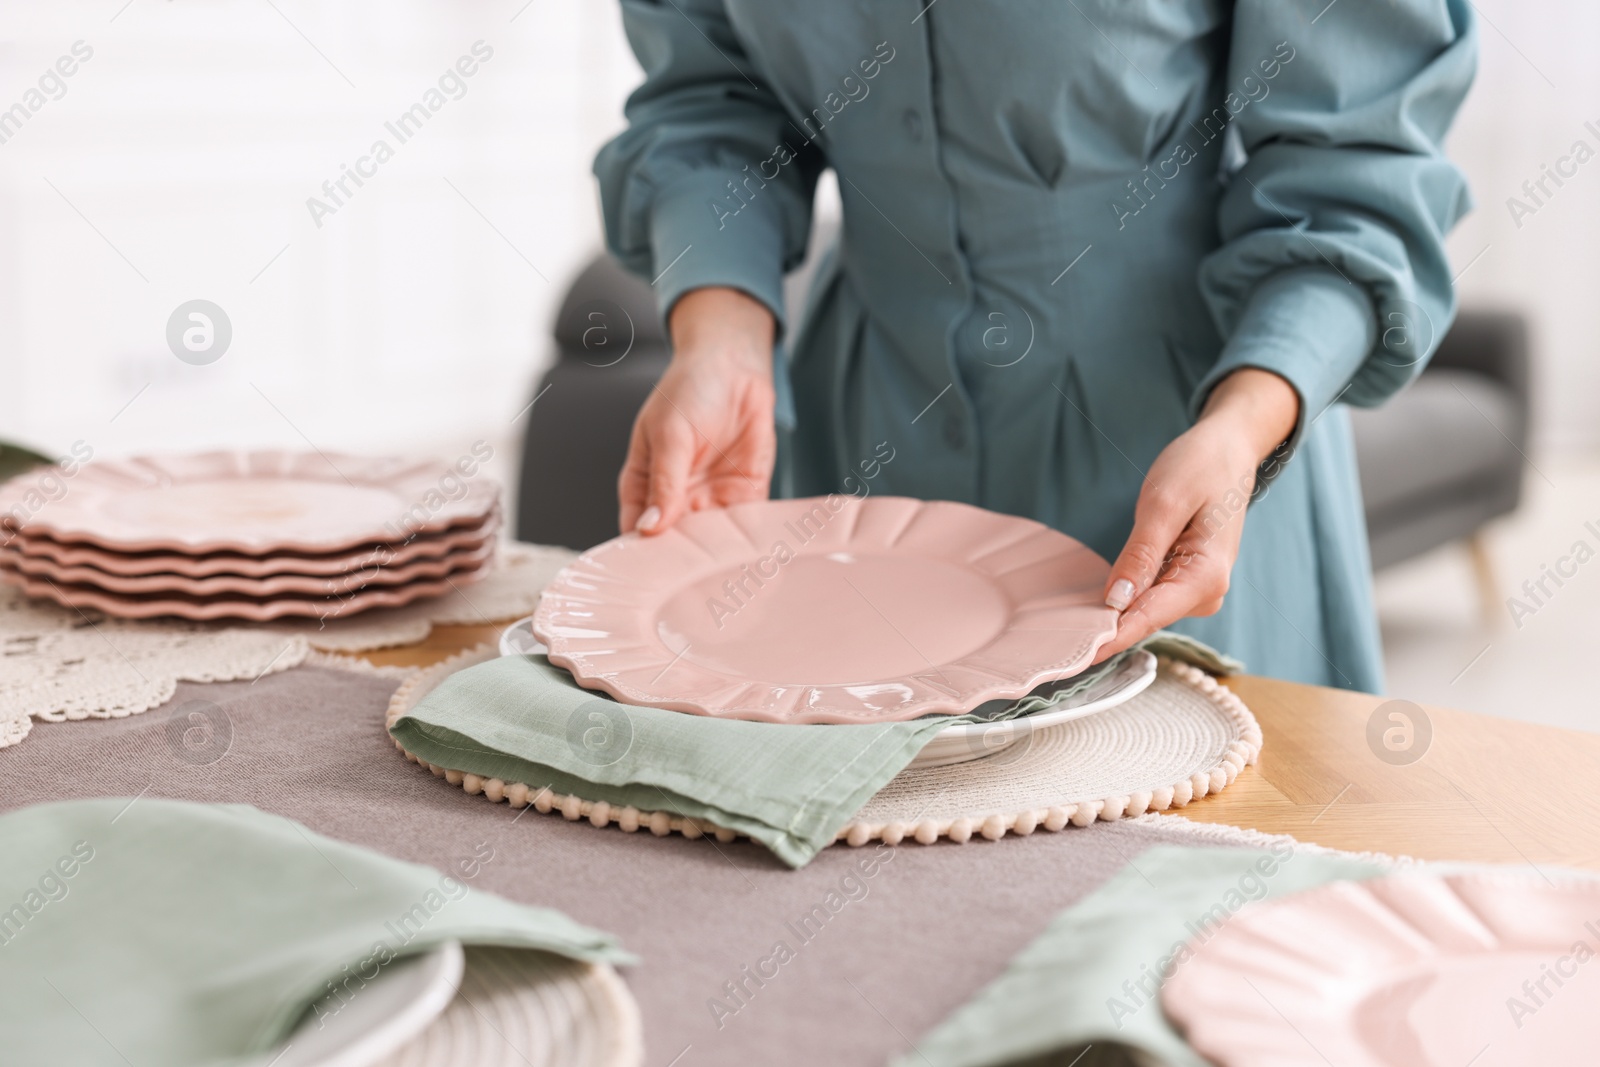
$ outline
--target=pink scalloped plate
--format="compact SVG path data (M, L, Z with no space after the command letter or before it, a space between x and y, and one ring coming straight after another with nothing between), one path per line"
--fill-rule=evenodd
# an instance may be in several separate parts
M343 618L376 608L398 607L423 598L443 595L484 576L490 568L486 563L471 565L442 577L416 580L396 586L367 586L345 595L280 595L258 599L237 594L196 598L173 592L142 594L120 594L81 584L65 584L20 573L0 561L0 580L20 587L27 596L49 599L66 607L95 609L114 617L133 619L172 617L196 621L230 619L263 622L286 617Z
M961 714L990 699L1022 697L1039 684L1079 673L1116 631L1117 613L1101 603L1109 565L1085 545L1040 523L953 502L925 502L906 498L835 496L753 503L689 514L667 532L647 538L630 533L591 549L561 572L545 590L533 626L551 661L570 670L578 682L627 702L713 716L785 723L850 723L908 720L932 713Z
M405 563L393 564L382 554L369 555L365 564L338 575L277 574L262 578L223 574L198 579L172 574L119 575L88 566L63 566L51 560L27 556L0 546L0 566L35 578L48 579L59 584L83 585L116 594L162 594L175 593L198 598L237 595L254 598L266 598L286 594L341 596L363 588L403 585L421 579L436 578L477 567L493 555L497 544L487 540L476 547L453 552L438 558L424 558Z
M1221 1067L1488 1067L1595 1063L1600 1040L1600 882L1481 874L1405 875L1360 882L1341 882L1247 909L1188 946L1194 955L1180 963L1161 991L1163 1007L1198 1052Z
M498 503L498 485L481 475L466 477L454 466L440 461L288 451L218 451L202 453L99 460L83 464L70 478L53 466L24 473L0 486L0 521L24 534L43 534L58 542L87 543L122 552L169 550L190 553L229 551L258 555L274 552L331 552L371 542L400 542L412 534L482 521Z
M477 551L494 541L500 525L500 512L497 506L482 522L414 536L398 542L373 542L340 552L318 554L279 552L260 556L229 552L192 555L158 551L127 553L104 549L89 544L57 542L38 534L17 534L0 541L0 549L10 549L31 560L48 560L61 567L87 567L109 574L128 577L175 575L193 579L227 576L262 579L278 575L337 576L372 566L375 560L392 567L427 559L439 559L455 553Z

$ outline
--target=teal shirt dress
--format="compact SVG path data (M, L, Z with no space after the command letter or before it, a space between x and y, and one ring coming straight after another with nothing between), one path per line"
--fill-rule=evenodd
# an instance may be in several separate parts
M689 289L731 285L766 303L780 322L777 492L792 496L856 491L863 469L875 469L871 492L954 500L1042 520L1114 559L1127 539L1143 477L1161 449L1191 425L1212 384L1241 366L1274 370L1298 389L1302 418L1251 502L1223 610L1173 627L1244 660L1253 672L1309 683L1378 692L1383 678L1359 488L1345 404L1378 405L1417 374L1455 312L1443 237L1470 204L1463 179L1439 146L1475 72L1475 32L1464 0L807 0L622 0L625 29L646 76L626 107L628 126L595 160L609 247L628 267L654 283L663 313ZM838 175L844 219L799 322L785 322L781 279L805 257L816 178L827 167Z

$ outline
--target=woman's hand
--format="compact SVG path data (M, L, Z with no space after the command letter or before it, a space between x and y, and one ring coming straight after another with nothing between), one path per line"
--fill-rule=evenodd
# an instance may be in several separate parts
M1105 591L1105 604L1122 612L1116 637L1098 652L1097 662L1125 649L1180 618L1216 614L1226 594L1258 468L1290 436L1299 415L1299 396L1284 378L1266 371L1246 367L1230 374L1215 386L1196 425L1167 445L1147 474L1136 506L1134 526L1126 545L1112 567Z
M674 304L669 324L674 350L671 364L637 415L626 460L619 479L620 525L622 532L660 533L673 524L687 511L767 498L775 458L774 397L771 363L776 322L763 304L732 288L710 287L689 291Z

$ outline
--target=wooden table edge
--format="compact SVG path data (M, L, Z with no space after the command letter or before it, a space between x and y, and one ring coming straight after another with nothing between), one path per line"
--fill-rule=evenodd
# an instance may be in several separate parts
M1600 814L1588 791L1600 782L1600 735L1382 697L1241 674L1225 681L1260 721L1264 739L1263 756L1227 789L1172 812L1198 822L1236 826L1336 849L1429 859L1510 864L1544 873L1553 866L1600 870ZM437 627L422 643L361 654L362 659L379 666L427 667L467 648L496 640L504 624Z

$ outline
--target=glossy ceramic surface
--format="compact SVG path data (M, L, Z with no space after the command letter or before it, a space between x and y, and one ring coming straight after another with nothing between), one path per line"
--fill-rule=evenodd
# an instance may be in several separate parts
M1026 739L1033 731L1107 710L1132 699L1151 685L1157 676L1158 661L1154 655L1144 651L1135 652L1117 671L1049 710L1000 722L956 723L939 732L916 756L909 767L945 766L991 756ZM531 615L506 627L498 641L501 656L546 654L549 649L535 637ZM993 710L996 715L1015 704L1013 700L997 700ZM1047 696L1051 682L1034 689L1034 695ZM983 714L982 706L970 714Z
M373 542L335 553L274 552L265 556L228 552L194 554L160 551L130 553L110 550L84 543L58 542L40 534L16 534L4 540L3 548L33 559L48 560L62 567L87 567L109 574L126 576L175 575L196 579L225 575L261 579L278 575L337 576L371 567L376 562L386 566L398 566L420 560L441 558L452 553L474 551L493 541L499 530L500 519L498 507L482 521L428 534L418 534L400 542Z
M367 1067L380 1062L423 1031L452 1002L464 975L464 952L459 942L449 941L418 955L400 958L383 967L376 976L359 987L360 996L341 998L333 993L316 1004L280 1048L260 1061L273 1067Z
M83 542L122 551L174 550L184 552L329 552L373 542L399 542L412 533L482 521L498 502L498 486L484 476L464 477L453 467L441 462L289 451L219 451L195 454L100 460L82 465L69 480L54 468L22 474L0 487L0 518L23 533L40 532L60 542Z
M1195 955L1180 964L1162 991L1162 1005L1199 1053L1223 1067L1506 1067L1513 1065L1593 1063L1600 1040L1600 882L1547 881L1537 875L1416 875L1331 885L1243 911L1189 946Z
M170 617L199 621L234 619L261 622L285 617L342 618L375 608L401 606L423 598L442 595L481 578L489 569L488 564L478 564L437 579L419 579L400 586L369 586L343 596L281 595L264 598L250 598L235 594L207 597L188 597L178 593L120 594L81 584L67 584L19 573L0 560L0 580L20 587L29 596L47 598L68 607L97 609L115 617L136 619Z
M547 586L533 627L548 648L551 661L572 671L578 682L628 702L708 715L790 723L845 723L912 719L930 713L960 714L989 700L1021 697L1040 683L1078 673L1115 632L1117 615L1101 602L1109 565L1086 546L1042 524L961 504L886 497L831 497L746 504L689 514L669 531L651 538L627 534L586 552Z

